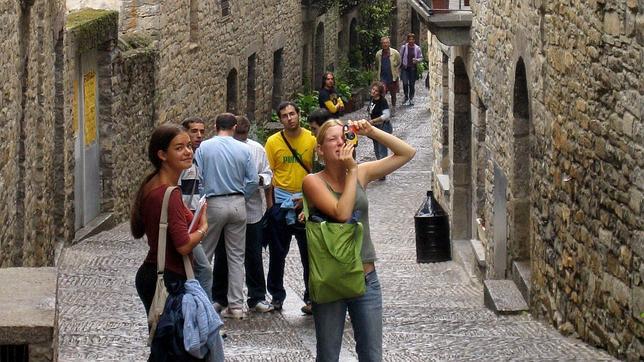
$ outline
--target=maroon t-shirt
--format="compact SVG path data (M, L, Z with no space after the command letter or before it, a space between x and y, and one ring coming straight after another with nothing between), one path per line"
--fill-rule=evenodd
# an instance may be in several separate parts
M171 194L168 206L168 223L166 247L166 252L165 269L184 276L186 275L181 254L176 249L176 248L189 243L189 236L188 229L193 217L192 213L185 205L182 200L180 189L175 189ZM164 195L167 185L162 185L152 190L144 197L142 205L143 209L142 214L145 227L145 231L150 249L145 260L146 263L157 264L157 257L159 230L159 224L162 205Z

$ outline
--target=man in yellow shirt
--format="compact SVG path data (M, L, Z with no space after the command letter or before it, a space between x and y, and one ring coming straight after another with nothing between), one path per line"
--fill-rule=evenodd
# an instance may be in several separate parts
M283 283L285 260L290 248L290 242L294 235L297 241L303 268L303 277L305 288L303 299L306 304L302 309L304 313L311 314L311 307L308 288L308 276L309 270L306 234L303 223L299 222L298 217L302 209L302 180L312 170L314 153L316 146L316 139L309 131L300 127L299 118L299 109L293 102L281 102L277 111L284 130L269 137L265 146L268 161L273 172L273 195L272 200L267 200L269 208L275 201L275 205L271 210L273 216L271 220L271 227L274 235L269 242L269 269L267 279L267 288L272 297L272 304L276 310L281 310L286 294Z

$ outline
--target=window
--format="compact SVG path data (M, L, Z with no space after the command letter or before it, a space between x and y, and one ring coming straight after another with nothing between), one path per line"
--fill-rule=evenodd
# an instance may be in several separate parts
M230 15L230 5L228 0L221 0L221 4L222 16L225 17Z

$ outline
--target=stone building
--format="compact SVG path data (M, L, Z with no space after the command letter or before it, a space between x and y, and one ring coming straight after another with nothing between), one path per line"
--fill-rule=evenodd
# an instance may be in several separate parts
M327 69L334 69L358 42L357 25L359 11L355 6L342 11L322 1L276 1L244 2L191 0L183 2L112 0L60 1L4 1L0 10L4 33L0 37L2 69L0 73L3 91L0 115L3 156L0 160L1 202L0 220L6 225L0 233L0 267L54 265L56 253L63 245L127 219L132 195L149 166L146 158L147 136L158 123L177 122L192 114L210 118L223 111L234 111L260 123L269 121L271 112L280 100L291 98L306 82L318 88L320 74ZM393 32L408 33L413 13L408 3L399 0L392 27Z
M642 217L644 128L643 123L642 57L644 38L641 1L533 2L474 1L466 10L442 14L429 11L426 1L410 1L429 28L428 40L430 67L430 108L435 157L433 185L439 200L450 215L452 246L470 242L479 256L483 279L515 280L533 314L548 321L565 334L572 334L621 358L640 361L644 354L644 235Z
M0 23L2 27L0 38L0 86L2 90L0 98L0 186L0 222L3 226L0 232L0 266L36 266L52 264L56 242L61 239L59 218L64 212L62 200L65 192L63 181L58 173L58 167L62 165L61 150L62 138L59 127L62 123L62 50L64 11L64 3L60 1L2 1L0 5Z

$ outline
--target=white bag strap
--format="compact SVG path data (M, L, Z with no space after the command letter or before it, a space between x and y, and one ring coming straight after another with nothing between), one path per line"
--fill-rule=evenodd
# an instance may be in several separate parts
M168 215L168 209L169 199L172 192L178 186L171 186L166 189L163 200L160 218L159 229L158 249L157 256L157 268L158 274L162 274L164 270L165 265L167 230L168 225L167 221ZM187 279L194 279L194 272L191 264L190 259L187 255L183 255L183 261Z

